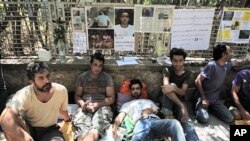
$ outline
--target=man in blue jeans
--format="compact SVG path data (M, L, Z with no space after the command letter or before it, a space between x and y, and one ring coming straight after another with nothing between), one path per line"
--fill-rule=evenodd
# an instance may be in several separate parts
M171 67L166 67L163 71L163 82L162 91L164 95L163 94L162 108L162 112L165 116L167 118L173 113L176 118L180 121L185 133L187 141L198 141L199 139L194 128L192 121L189 117L188 112L185 105L185 98L184 98L187 93L188 86L191 82L191 71L184 67L185 59L187 55L187 54L183 49L179 48L172 48L170 52L170 59L172 63Z
M182 127L178 121L174 119L160 119L155 113L157 112L158 108L151 100L143 99L137 99L141 96L142 86L141 81L137 79L132 79L129 86L132 94L134 98L135 99L131 101L124 104L123 105L120 110L120 114L116 117L113 127L113 133L115 138L117 134L117 131L123 120L126 115L130 117L131 118L134 125L133 135L131 140L134 141L151 141L154 139L156 139L170 136L172 141L185 141L185 138Z
M220 45L216 45L213 49L213 60L209 62L197 77L195 81L196 86L198 90L195 97L196 97L195 113L196 119L200 122L206 123L209 119L209 115L208 111L213 113L216 116L223 121L227 123L229 123L233 122L234 118L233 116L225 105L220 101L219 102L219 98L225 78L228 71L232 68L232 64L230 61L232 52L229 46L218 44Z

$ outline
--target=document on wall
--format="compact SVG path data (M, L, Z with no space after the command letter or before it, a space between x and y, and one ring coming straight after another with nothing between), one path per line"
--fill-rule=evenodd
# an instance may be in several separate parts
M138 32L154 32L159 33L170 32L171 23L172 19L172 15L174 7L175 6L171 6L153 5L135 5L135 27L135 31Z
M135 49L135 43L134 24L134 8L132 7L115 7L115 24L114 28L115 38L115 48L114 46L115 51L134 51Z
M83 8L71 8L71 13L72 27L73 31L81 31L86 32L86 28L85 15L85 9Z
M84 32L73 32L73 36L72 40L73 44L73 53L87 53L87 48L86 44L87 46L86 39L86 33Z
M219 42L239 43L249 43L250 39L250 9L248 8L224 8L223 15L221 20L220 27L218 31L216 41Z
M212 26L213 22L214 14L215 9L175 9L173 15L173 19L171 33L172 31L171 40L171 48L178 47L188 50L205 50L209 48L209 44L210 40Z

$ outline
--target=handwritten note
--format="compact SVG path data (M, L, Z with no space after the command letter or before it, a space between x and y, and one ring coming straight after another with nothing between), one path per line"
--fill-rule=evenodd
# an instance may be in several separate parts
M73 44L73 53L85 53L87 52L86 43L86 33L84 32L73 32L73 36L72 40Z
M214 9L176 9L174 10L173 19L172 31L171 44L171 48L176 47L180 47L187 50L204 50L208 49L210 40L212 26L214 15Z
M135 38L133 37L126 36L123 36L119 37L115 37L115 51L133 51L135 50L134 45L135 47Z

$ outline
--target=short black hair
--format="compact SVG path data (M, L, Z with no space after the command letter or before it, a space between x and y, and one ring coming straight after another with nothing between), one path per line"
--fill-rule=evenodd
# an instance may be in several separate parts
M217 44L213 49L213 59L216 61L220 59L221 58L222 58L223 53L226 53L227 51L227 46L224 44Z
M101 52L97 52L95 53L92 55L91 54L91 58L90 63L92 64L94 60L95 59L96 59L103 62L104 63L105 62L104 55L103 56Z
M131 81L130 79L129 89L131 90L132 85L139 84L139 85L142 90L143 86L140 80L138 79L132 79Z
M170 52L170 60L172 60L174 55L182 55L184 58L184 60L187 56L186 50L185 52L184 49L180 48L172 48Z
M47 64L43 62L39 61L34 61L36 62L32 62L27 65L27 76L29 80L34 80L35 76L35 74L44 72L45 70L49 71L49 68Z

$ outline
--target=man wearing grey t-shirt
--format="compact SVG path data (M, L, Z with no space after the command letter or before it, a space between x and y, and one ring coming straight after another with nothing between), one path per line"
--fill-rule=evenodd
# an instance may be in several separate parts
M112 120L113 114L111 110L110 106L114 101L115 97L114 92L114 83L110 75L102 71L104 63L104 56L100 53L96 53L91 56L90 65L90 70L82 73L78 78L76 82L75 101L78 104L79 108L77 113L73 119L73 124L75 128L75 139L79 141L87 141L91 140L96 141L105 134L106 129L108 128Z

